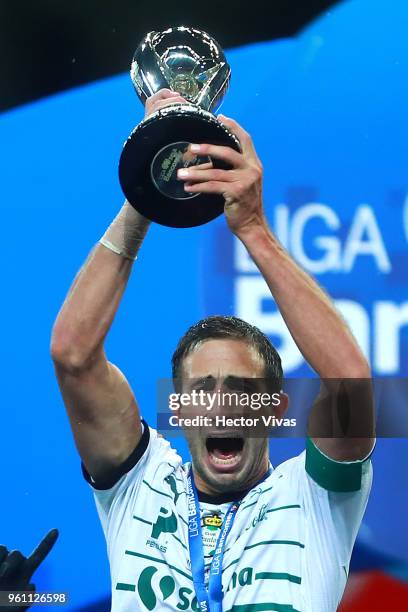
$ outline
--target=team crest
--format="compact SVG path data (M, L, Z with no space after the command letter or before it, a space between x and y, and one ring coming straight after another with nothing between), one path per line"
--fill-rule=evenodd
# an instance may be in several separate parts
M203 526L210 530L216 530L221 528L223 520L222 519L220 515L214 512L204 514L203 519Z

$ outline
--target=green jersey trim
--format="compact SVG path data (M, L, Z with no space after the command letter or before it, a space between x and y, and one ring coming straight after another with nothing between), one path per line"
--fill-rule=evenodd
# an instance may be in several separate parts
M307 438L306 447L306 457L305 468L310 477L321 487L329 491L336 492L354 492L360 490L362 477L372 453L362 460L348 462L336 461L324 454L314 443L310 438Z
M260 546L278 545L282 545L295 546L304 549L305 545L301 543L296 541L282 540L270 540L266 541L261 541L244 547L243 551L248 550ZM225 571L233 565L239 562L242 557L238 557L231 562L222 570ZM225 552L231 549L227 548Z
M135 592L136 588L136 586L132 584L118 582L116 585L116 590L128 591Z
M263 603L247 604L239 605L235 605L225 612L256 612L265 611L288 612L300 612L291 605L280 604L272 602L267 602Z

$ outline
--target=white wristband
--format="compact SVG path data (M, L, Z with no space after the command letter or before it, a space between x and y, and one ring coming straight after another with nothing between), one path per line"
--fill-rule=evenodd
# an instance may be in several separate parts
M134 261L137 259L137 255L133 256L128 255L117 247L104 237L102 237L99 241L99 243L113 252L123 257Z
M125 258L132 260L136 260L137 254L151 222L141 215L126 201L118 214L102 237L99 242L104 246L115 253Z

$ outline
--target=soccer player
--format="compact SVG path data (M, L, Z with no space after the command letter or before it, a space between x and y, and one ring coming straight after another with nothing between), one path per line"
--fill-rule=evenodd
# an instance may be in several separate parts
M140 416L136 399L124 375L105 355L104 342L117 310L149 223L126 202L77 276L54 326L51 351L85 476L93 491L106 539L111 570L113 611L158 610L200 610L244 612L263 610L314 612L335 612L346 583L351 552L366 505L372 479L370 456L374 445L373 434L357 437L338 433L348 431L355 421L371 422L371 401L348 401L343 417L341 405L320 399L304 452L273 469L269 463L268 438L245 435L239 427L185 429L192 462L184 467L177 453ZM216 170L207 165L178 172L187 192L221 193L225 200L225 216L231 232L243 243L261 272L301 353L321 379L326 400L338 380L345 380L346 394L350 380L369 380L370 368L346 325L318 284L293 261L275 238L264 216L262 198L262 168L249 135L232 119L220 118L240 140L242 152L206 144L191 146L191 151L230 163L231 170ZM280 393L283 383L280 356L262 332L235 317L210 317L188 329L173 355L173 375L182 391L231 391L252 380L255 386L269 380ZM146 114L183 98L163 89L147 101ZM287 397L282 393L274 415L282 418L287 407ZM226 416L237 409L216 405L215 414Z

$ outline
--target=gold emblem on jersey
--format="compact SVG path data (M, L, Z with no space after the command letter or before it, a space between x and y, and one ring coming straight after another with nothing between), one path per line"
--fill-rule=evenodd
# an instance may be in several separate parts
M219 515L215 514L213 514L209 516L205 516L203 519L203 525L209 528L221 528L222 524L222 519Z

